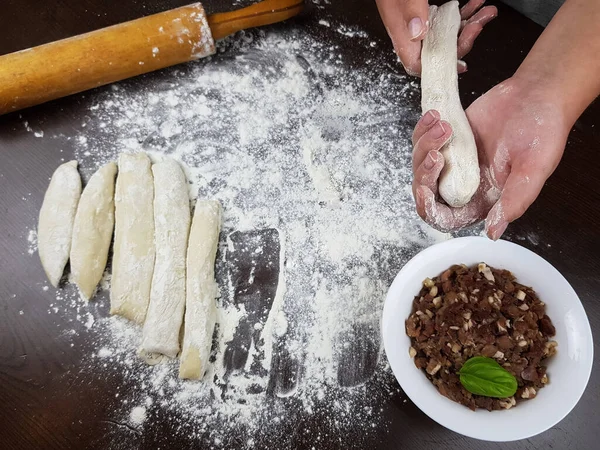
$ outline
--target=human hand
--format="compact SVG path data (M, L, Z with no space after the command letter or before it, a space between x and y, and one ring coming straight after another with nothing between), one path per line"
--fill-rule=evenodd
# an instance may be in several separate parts
M395 51L408 74L419 76L421 71L421 42L424 38L429 26L428 17L429 5L427 0L376 0L379 12L393 44ZM467 4L461 8L461 15L462 21L458 39L458 73L467 71L467 65L461 60L471 49L475 40L485 25L497 16L497 9L494 5L481 8L486 0L470 0Z
M553 100L553 95L513 77L493 88L473 103L466 111L477 144L481 178L479 188L469 203L463 207L452 208L440 202L437 193L438 178L444 165L444 158L439 151L452 134L450 123L441 120L437 111L429 111L418 121L413 134L413 193L418 214L433 227L443 231L456 230L484 219L487 236L495 240L502 235L509 223L520 217L537 197L547 179L557 166L561 158L572 123L566 119L562 109Z

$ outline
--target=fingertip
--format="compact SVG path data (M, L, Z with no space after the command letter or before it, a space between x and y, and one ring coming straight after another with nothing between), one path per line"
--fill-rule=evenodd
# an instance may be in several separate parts
M502 222L496 225L492 226L488 226L488 223L486 219L486 230L485 230L487 235L491 240L496 241L501 237L507 228L508 226L508 222Z
M420 138L440 119L440 114L435 110L427 110L423 115L418 121L413 132L412 138L413 146L417 143Z
M435 110L429 110L419 119L420 125L427 127L431 126L434 122L440 119L440 117L439 113Z
M478 9L482 7L485 2L485 0L470 0L470 1L460 8L460 10L461 18L466 19L467 19L473 15Z
M438 123L440 130L438 130L438 132L442 132L437 139L442 139L446 140L449 139L452 134L452 128L451 124L447 121L441 119Z
M425 170L430 171L435 166L436 160L435 156L433 155L433 151L429 151L423 163Z
M484 9L488 10L489 18L490 21L494 19L498 16L498 10L496 6L490 5L488 7L487 5Z
M485 232L489 238L495 241L499 239L502 235L506 229L508 225L508 221L506 219L504 209L501 200L496 202L496 203L489 212L485 220Z
M458 60L457 63L457 70L459 74L460 74L464 73L468 71L468 67L465 61L461 60Z
M437 165L440 160L440 157L444 158L443 157L440 152L439 152L435 150L430 150L427 154L423 163L423 167L427 172L431 172Z

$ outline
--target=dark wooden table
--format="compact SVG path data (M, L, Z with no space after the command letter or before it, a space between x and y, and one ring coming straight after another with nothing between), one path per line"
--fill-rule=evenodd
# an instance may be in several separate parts
M57 339L54 321L61 320L47 314L47 301L39 298L39 286L43 279L42 270L24 250L27 230L35 221L49 177L61 156L66 157L72 149L59 149L49 140L37 139L25 129L24 122L41 125L57 134L72 130L79 114L97 92L75 96L0 118L0 342L0 449L61 448L159 448L203 448L201 443L188 441L185 433L173 433L166 420L155 424L151 432L142 437L112 432L101 418L113 399L105 393L119 381L119 374L92 383L78 377L78 362L86 343L73 350ZM535 203L524 216L510 227L506 237L532 249L557 267L573 285L585 306L595 335L600 334L600 232L600 189L597 182L600 176L600 103L596 102L579 119L571 133L563 160ZM438 425L398 394L381 403L384 427L371 440L358 446L351 436L327 429L327 441L313 442L309 434L288 437L283 443L272 442L268 448L364 448L543 449L596 449L600 417L596 410L600 400L600 375L596 370L582 399L570 415L547 432L528 440L504 444L487 443L465 438ZM0 14L0 55L190 3L185 0L59 0L52 2L37 0L4 0ZM468 104L488 89L512 74L542 31L540 27L506 7L499 5L500 15L484 32L467 60L471 70L460 79L463 102ZM313 33L319 18L361 27L388 50L387 37L373 1L356 0L336 1L320 0L321 8L311 4L306 15L293 21ZM208 12L233 8L227 1L205 1ZM319 416L301 421L307 429L320 430ZM151 84L154 78L151 74L140 82ZM354 49L343 47L350 57ZM390 51L389 62L395 64Z

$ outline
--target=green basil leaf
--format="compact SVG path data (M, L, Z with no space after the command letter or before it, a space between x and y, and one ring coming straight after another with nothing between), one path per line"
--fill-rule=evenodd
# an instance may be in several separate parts
M460 381L464 388L473 394L489 397L502 398L512 397L516 392L518 387L516 378L509 372L497 363L494 359L479 356L468 359L459 371Z

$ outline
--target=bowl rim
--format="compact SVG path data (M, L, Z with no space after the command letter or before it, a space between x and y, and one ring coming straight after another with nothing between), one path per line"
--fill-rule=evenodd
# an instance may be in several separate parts
M480 440L495 442L506 442L529 438L549 429L558 423L568 415L580 400L589 382L593 363L593 339L588 317L579 297L571 285L561 273L549 262L531 250L512 242L504 240L492 241L485 237L470 236L450 239L433 245L423 250L410 259L400 270L387 291L381 321L381 329L383 345L391 369L402 390L421 411L439 424L457 433ZM393 319L390 312L398 294L399 288L405 281L402 276L412 270L414 266L420 267L424 261L430 261L443 249L457 246L463 249L465 245L487 245L506 246L513 249L518 248L520 252L525 251L531 255L550 272L547 276L552 276L559 283L564 283L564 287L572 294L573 306L580 308L583 314L585 328L583 332L586 343L589 347L589 357L584 360L585 382L576 391L569 402L563 403L564 409L552 419L528 432L524 432L503 438L496 436L490 437L485 435L485 431L474 432L446 423L441 415L436 413L436 409L421 399L415 390L406 389L401 380L406 376L399 370L394 370L395 365L387 355L392 344L386 331L389 321ZM453 402L438 393L440 400ZM415 372L424 377L420 370L413 365ZM401 331L405 334L404 325Z

